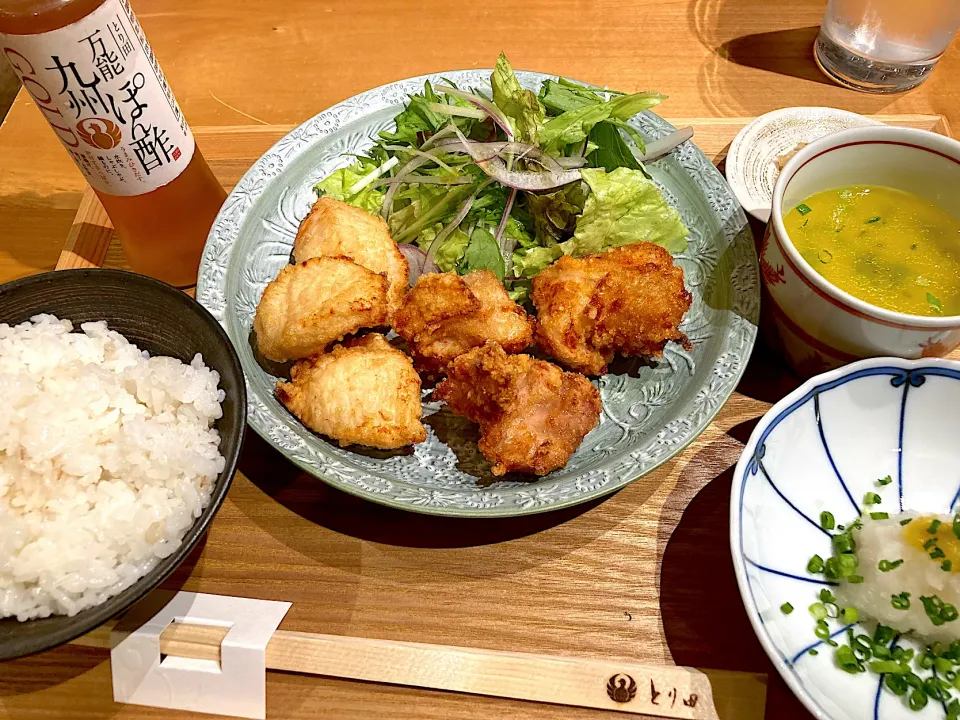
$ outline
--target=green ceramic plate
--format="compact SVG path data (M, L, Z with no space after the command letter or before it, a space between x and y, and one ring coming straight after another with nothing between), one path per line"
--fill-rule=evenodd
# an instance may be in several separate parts
M494 478L476 446L476 427L437 404L425 403L428 441L396 454L340 448L307 430L273 396L275 378L257 364L250 343L252 319L263 288L288 261L297 227L315 199L311 186L350 160L344 155L367 150L378 131L390 127L408 95L422 88L424 81L448 77L463 87L487 87L490 70L450 72L400 81L360 94L318 114L288 134L252 166L228 198L211 231L202 260L197 297L222 323L240 355L248 386L248 420L251 427L299 467L338 488L379 503L418 512L469 517L505 517L555 510L611 493L672 458L703 431L735 387L747 363L756 335L760 285L753 239L742 210L721 174L692 143L686 143L670 156L649 165L650 172L691 231L688 250L678 258L694 301L682 327L694 345L690 353L672 343L656 366L632 365L598 380L603 402L603 416L565 468L539 479L520 477ZM631 121L650 141L669 133L673 126L650 112ZM547 75L520 71L521 84L536 90Z

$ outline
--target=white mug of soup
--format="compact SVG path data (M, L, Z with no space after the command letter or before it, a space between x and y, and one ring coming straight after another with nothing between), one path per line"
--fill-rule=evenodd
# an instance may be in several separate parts
M865 357L886 356L913 358L948 355L960 342L960 142L937 134L909 128L878 126L839 131L804 147L784 168L775 186L771 216L760 248L760 265L765 289L764 322L767 333L799 374L810 375Z

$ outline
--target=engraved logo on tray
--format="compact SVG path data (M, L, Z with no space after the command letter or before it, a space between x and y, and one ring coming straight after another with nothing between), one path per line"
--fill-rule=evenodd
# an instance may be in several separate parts
M634 679L630 675L624 674L615 674L609 678L606 688L608 696L614 701L618 703L625 703L629 702L635 698L637 691L637 685Z

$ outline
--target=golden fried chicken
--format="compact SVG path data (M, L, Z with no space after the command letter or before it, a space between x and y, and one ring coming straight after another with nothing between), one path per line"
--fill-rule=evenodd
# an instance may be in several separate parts
M667 341L676 341L689 348L689 340L678 328L691 304L692 296L685 288L683 270L673 263L673 258L667 250L651 243L639 242L581 258L563 257L534 277L532 285L532 300L538 311L536 339L542 350L569 368L590 375L602 375L616 352L632 356L661 356Z
M421 421L421 383L409 357L391 345L382 335L373 333L344 345L336 345L331 352L298 361L291 370L291 382L278 382L275 390L277 398L310 429L336 440L343 446L356 444L385 449L393 449L425 441L427 432Z
M452 411L480 424L479 450L493 464L492 473L499 476L511 471L543 475L564 466L587 434L599 421L601 402L598 390L582 375L564 371L551 363L525 355L508 355L497 343L490 342L456 358L448 367L448 377L437 386L435 396L449 404Z
M494 273L487 269L460 276L452 272L422 274L393 318L393 329L407 341L419 367L427 373L440 373L449 362L472 348L481 346L488 340L496 342L508 352L520 352L532 343L533 324L525 312L513 302Z
M265 289L257 308L253 324L259 350L264 357L279 362L298 359L321 352L331 343L362 328L384 325L387 319L387 278L346 259L321 257L309 259L301 264L286 266Z
M384 220L361 209L328 197L318 199L300 225L295 240L293 253L295 262L300 263L312 257L345 257L374 272L385 275L389 283L388 298L388 310L392 314L399 306L408 287L409 266L390 234Z

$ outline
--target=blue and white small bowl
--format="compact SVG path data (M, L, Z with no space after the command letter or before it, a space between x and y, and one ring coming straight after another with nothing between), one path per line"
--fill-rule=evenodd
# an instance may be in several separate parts
M944 717L942 704L931 701L921 713L911 712L902 699L881 688L881 680L870 672L853 676L834 666L834 653L814 636L815 621L807 609L827 582L805 570L813 554L830 557L830 533L820 528L820 512L829 510L840 524L851 522L861 511L865 493L876 492L883 497L879 509L895 514L905 510L950 514L960 495L960 363L943 360L910 360L879 358L861 361L815 377L775 405L758 423L737 465L731 494L731 545L738 585L751 623L768 656L797 697L819 720L900 720ZM841 636L848 627L831 620L831 632ZM890 475L894 482L879 488L875 480ZM780 609L787 602L796 609L787 616ZM911 640L900 638L899 645L918 647ZM871 634L871 626L853 630Z

